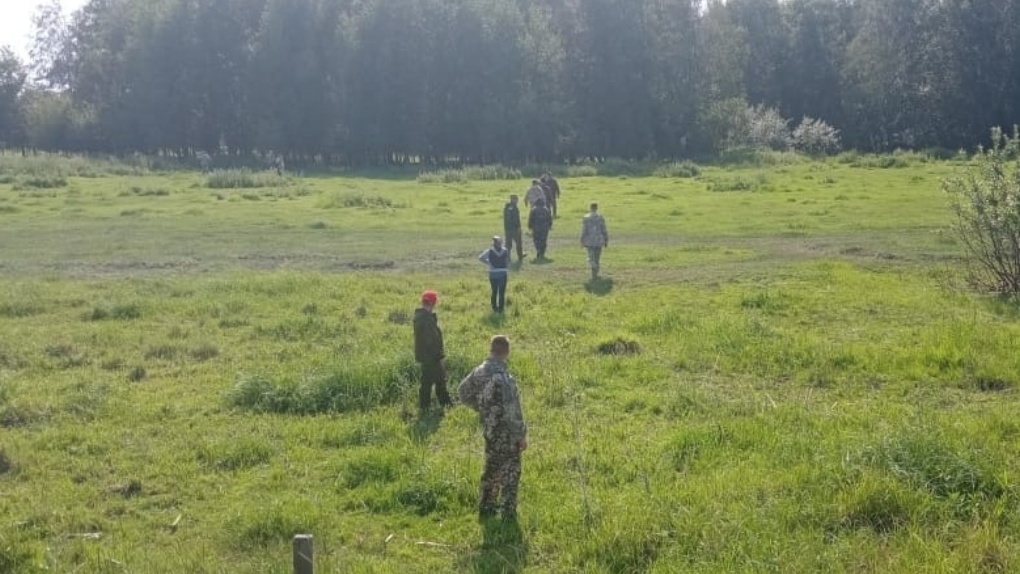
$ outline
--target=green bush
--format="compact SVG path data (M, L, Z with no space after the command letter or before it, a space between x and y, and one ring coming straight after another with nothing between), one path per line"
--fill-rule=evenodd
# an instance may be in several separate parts
M32 189L53 189L65 187L69 184L65 176L59 175L48 174L46 175L35 175L21 176L16 179L13 188L16 191Z
M659 167L654 173L654 176L666 178L691 178L698 177L701 173L701 168L696 164L687 160L680 162L673 162Z
M247 168L233 169L215 170L206 177L206 187L213 189L244 189L278 187L289 185L288 179L273 172L256 172Z
M566 170L566 175L569 177L579 178L584 177L595 177L599 175L598 167L588 164L583 164L581 165L569 166Z
M964 246L969 257L968 279L971 283L992 291L997 291L1013 296L1020 295L1020 158L1020 128L1015 128L1012 136L1006 137L1000 128L993 130L992 147L986 150L980 150L975 158L976 165L968 168L962 173L946 179L941 185L950 198L950 205L955 217L953 230Z
M417 181L422 184L457 183L472 181L518 180L522 178L522 174L519 169L498 164L483 166L469 166L459 169L444 169L433 171L424 171L418 174Z

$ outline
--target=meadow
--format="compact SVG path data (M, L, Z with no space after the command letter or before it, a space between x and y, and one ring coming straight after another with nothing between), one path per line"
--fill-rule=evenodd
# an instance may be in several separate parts
M883 158L849 155L818 162L788 156L765 164L664 171L656 175L562 177L563 194L546 264L527 262L511 274L507 315L489 314L487 279L476 257L501 230L501 208L508 194L525 192L527 180L338 174L214 176L111 162L0 157L0 572L291 572L290 541L295 533L312 533L321 572L1009 572L1020 568L1020 423L1016 418L1020 372L1020 306L967 290L939 181L966 164L908 154ZM519 527L478 524L475 507L483 448L476 414L460 406L441 417L416 412L410 317L424 288L437 289L454 381L484 358L489 335L506 332L515 343L510 368L520 379L531 445L524 458ZM581 218L593 198L601 203L613 241L603 257L604 279L590 283L578 239Z

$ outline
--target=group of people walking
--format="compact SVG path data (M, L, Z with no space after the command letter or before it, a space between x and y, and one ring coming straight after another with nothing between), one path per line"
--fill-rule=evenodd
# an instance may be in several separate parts
M498 334L490 340L488 358L461 381L456 391L461 402L479 413L485 441L485 462L478 510L481 519L487 519L499 513L504 521L516 520L517 493L521 470L521 455L527 447L527 427L524 421L517 381L509 372L507 362L510 352L510 339ZM439 299L436 291L424 291L413 321L416 360L421 366L422 377L419 392L419 407L422 412L430 410L433 388L441 408L451 408L453 404L447 385L446 358L443 337L435 311ZM491 305L494 312L503 313L511 260L511 252L515 247L519 264L527 256L523 247L523 229L518 195L511 195L503 211L505 245L502 237L494 236L491 245L478 258L487 265L491 289ZM548 237L556 217L560 187L552 175L546 174L533 182L525 197L525 204L530 210L527 220L539 260L545 260ZM610 243L605 218L598 212L598 203L591 203L582 223L580 242L586 248L592 280L598 279L602 250Z
M493 312L502 313L505 309L505 296L509 275L512 251L516 248L518 262L522 263L527 254L523 246L523 227L518 195L512 194L503 211L504 236L493 236L491 246L479 254L479 260L488 266L491 291L491 305ZM527 227L533 239L537 262L547 261L548 238L557 217L558 198L561 192L558 182L549 174L545 174L539 179L533 180L532 186L525 195L525 207L530 209L527 219ZM581 244L588 250L588 260L592 281L598 278L602 250L608 246L609 238L605 219L598 211L598 203L591 203L582 223Z

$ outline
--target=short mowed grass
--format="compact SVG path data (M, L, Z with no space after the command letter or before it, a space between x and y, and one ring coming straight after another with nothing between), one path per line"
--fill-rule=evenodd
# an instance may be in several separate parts
M62 187L25 187L28 176L3 163L11 179L0 190L0 572L290 572L290 537L301 532L315 535L317 568L325 572L1009 572L1020 567L1019 306L962 289L959 246L945 230L949 217L937 182L962 165L909 158L890 163L852 160L664 172L654 177L568 177L546 265L528 263L512 272L506 317L489 315L487 281L476 256L501 229L500 208L510 192L524 193L526 180L457 181L290 175L275 185L221 189L196 172L69 172ZM487 339L500 331L514 339L513 371L520 380L531 445L524 459L519 528L478 524L475 512L482 444L477 416L461 406L443 416L418 416L409 319L422 288L438 289L453 384L485 356ZM577 239L580 218L593 198L602 204L612 235L600 282L589 282Z

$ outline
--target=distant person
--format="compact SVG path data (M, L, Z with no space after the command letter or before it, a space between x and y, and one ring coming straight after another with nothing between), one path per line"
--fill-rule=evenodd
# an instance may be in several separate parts
M527 192L525 196L525 206L529 208L533 208L539 200L545 200L545 191L539 180L536 179L532 181L532 185Z
M528 226L531 231L537 255L537 260L545 260L549 233L553 226L553 218L551 213L544 203L544 199L537 199L536 202L529 215L528 222Z
M274 165L277 175L282 177L285 171L285 160L282 154L276 154L274 161Z
M544 173L539 180L544 189L546 202L552 213L554 218L558 217L558 212L557 207L558 201L561 191L557 180L550 173Z
M478 259L488 266L491 291L491 302L492 312L503 313L505 308L505 296L508 279L510 256L509 250L503 247L501 237L495 236L492 240L492 246L481 253Z
M437 293L433 291L425 291L421 297L421 307L415 311L413 322L416 361L421 365L422 377L419 393L419 409L425 413L431 406L432 387L435 387L437 397L441 407L450 407L452 403L446 385L446 360L442 333L434 310L438 301Z
M584 216L582 224L581 245L587 249L588 263L591 269L591 277L593 281L598 278L602 250L608 246L609 238L605 219L598 211L598 204L593 202L590 206L590 212Z
M505 248L512 253L515 244L519 261L523 261L523 259L527 254L523 252L523 244L522 223L518 203L519 197L515 194L510 196L509 201L505 206L503 212Z
M479 507L479 517L484 520L493 517L499 509L503 521L512 522L517 520L517 499L521 470L522 453L528 448L527 429L524 421L517 381L509 372L506 362L510 354L510 341L506 336L498 335L491 339L489 357L469 374L459 385L458 392L462 402L480 413L485 443L485 460L481 483Z

